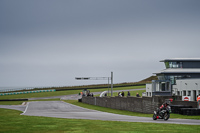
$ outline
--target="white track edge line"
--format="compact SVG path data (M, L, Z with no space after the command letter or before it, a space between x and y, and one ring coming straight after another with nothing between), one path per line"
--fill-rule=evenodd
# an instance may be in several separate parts
M25 114L29 105L29 102L28 102L24 112L19 115L21 115Z

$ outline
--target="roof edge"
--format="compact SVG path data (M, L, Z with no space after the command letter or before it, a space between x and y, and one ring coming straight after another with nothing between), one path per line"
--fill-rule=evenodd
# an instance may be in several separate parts
M167 59L161 60L160 62L173 61L199 61L200 63L200 58L169 58Z

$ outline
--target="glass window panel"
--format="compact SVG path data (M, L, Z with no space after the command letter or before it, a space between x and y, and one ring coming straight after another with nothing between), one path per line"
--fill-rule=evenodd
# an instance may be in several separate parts
M182 68L182 62L180 62L180 68Z
M169 62L169 68L172 68L172 62Z
M174 76L170 76L170 80L172 84L173 86L174 84Z
M167 68L169 68L169 62L165 62L166 69Z
M177 68L177 63L176 62L172 62L172 66L173 68Z

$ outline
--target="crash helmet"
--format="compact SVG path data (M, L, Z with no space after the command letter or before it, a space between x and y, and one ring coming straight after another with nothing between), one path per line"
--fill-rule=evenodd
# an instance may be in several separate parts
M170 103L171 102L167 101L166 100L165 105L169 105Z

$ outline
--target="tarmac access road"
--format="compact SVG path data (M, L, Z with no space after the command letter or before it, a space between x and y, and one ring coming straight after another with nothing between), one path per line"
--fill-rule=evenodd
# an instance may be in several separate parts
M56 96L44 97L32 98L28 98L28 100L35 100L50 99L54 99L58 98L62 100L77 100L81 98L81 96L77 94L71 94L73 95L68 95ZM25 105L0 105L0 108L12 109L21 111L25 111L26 107ZM118 92L125 91L123 92L130 91L145 90L145 88L140 88L142 89L136 89L120 90L116 90L112 92ZM103 93L101 92L93 92L94 95L97 95Z
M0 105L0 108L10 109L17 110L24 112L27 107L26 105Z

